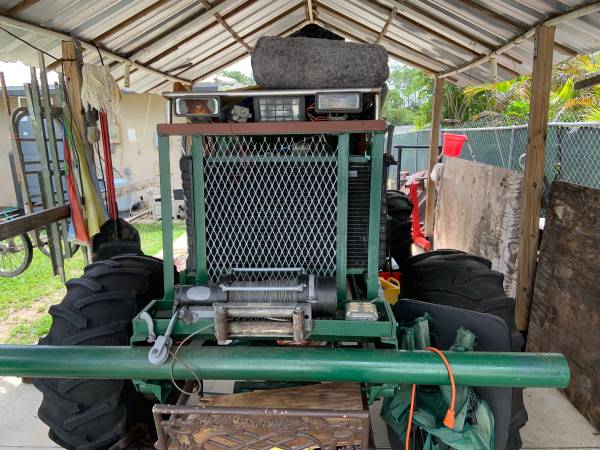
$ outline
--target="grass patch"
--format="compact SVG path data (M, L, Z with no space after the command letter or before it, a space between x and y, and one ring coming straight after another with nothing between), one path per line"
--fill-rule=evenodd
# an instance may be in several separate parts
M51 315L45 314L41 317L32 321L22 321L11 328L7 342L9 344L30 344L37 343L39 338L47 334L50 328L52 321Z
M66 291L60 278L53 276L50 258L46 257L39 250L34 249L32 262L26 271L16 277L8 278L0 278L0 320L5 319L8 314L31 308L38 299L52 295L60 291ZM65 260L65 270L67 279L78 277L83 273L83 257L80 250L71 258Z
M10 328L8 340L11 343L28 343L37 342L38 338L46 334L51 322L50 316L46 314L37 319L29 320L18 317L20 311L28 311L39 314L47 312L48 302L39 301L51 297L56 298L52 302L60 302L66 291L64 285L59 278L52 275L51 260L38 250L34 249L33 258L31 264L26 271L16 277L10 278L0 278L0 321L16 317L16 324ZM142 249L146 255L154 255L162 249L162 223L141 223L135 225L140 235L142 243ZM71 258L65 260L65 270L67 279L76 278L83 274L84 263L81 249ZM180 222L174 224L174 240L185 232L185 225Z
M154 255L162 250L162 223L145 223L135 224L141 237L142 247L143 252L148 255ZM185 224L182 222L173 222L173 232L174 240L185 233Z

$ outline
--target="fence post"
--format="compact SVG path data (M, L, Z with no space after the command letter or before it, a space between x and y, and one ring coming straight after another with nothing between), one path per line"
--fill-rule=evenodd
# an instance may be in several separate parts
M516 129L513 127L511 131L511 134L509 148L508 162L508 166L507 168L512 170L513 161L514 155L515 135Z

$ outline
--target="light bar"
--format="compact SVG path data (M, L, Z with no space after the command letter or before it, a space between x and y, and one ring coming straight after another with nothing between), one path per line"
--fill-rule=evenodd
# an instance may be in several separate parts
M217 97L199 97L195 98L177 98L174 100L175 104L175 115L189 117L218 117L220 114L220 99Z
M357 92L349 92L351 93L343 92L325 93L321 92L316 94L316 102L315 109L317 113L355 112L360 112L362 109L362 95Z

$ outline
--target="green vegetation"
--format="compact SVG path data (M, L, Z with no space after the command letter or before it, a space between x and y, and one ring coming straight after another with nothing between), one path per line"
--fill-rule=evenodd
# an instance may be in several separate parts
M39 339L41 337L48 333L52 320L50 315L45 312L42 316L32 321L21 320L10 329L9 336L6 343L11 344L31 344L36 343Z
M141 237L142 247L143 252L148 255L154 255L162 250L162 223L142 223L140 224L135 224ZM185 224L182 222L174 222L173 227L174 240L185 233Z
M234 79L246 86L252 86L256 84L252 76L247 75L241 72L236 70L224 70L221 74L222 76Z
M0 320L4 320L9 315L29 308L41 298L52 296L58 292L64 291L64 286L59 277L53 276L50 259L34 248L33 259L28 269L20 275L10 278L0 278ZM65 270L67 279L78 277L83 273L83 258L80 250L71 258L65 260Z
M52 275L51 260L35 248L32 262L28 269L17 277L9 278L0 278L0 321L8 325L8 335L0 333L0 340L7 340L11 343L33 343L47 332L51 323L51 318L45 313L51 304L60 302L67 291L59 278ZM142 249L145 254L154 255L162 249L162 236L161 223L144 223L135 225L141 235ZM82 253L80 249L72 258L65 260L65 268L67 279L82 276L84 264ZM181 236L185 231L185 225L181 223L174 223L174 238Z
M531 86L530 76L521 76L512 80L461 89L448 83L444 86L442 118L445 124L461 125L467 122L487 121L500 125L523 124L527 122L529 111L529 98ZM573 88L577 80L600 71L600 52L590 55L576 57L556 65L553 69L549 117L549 121L600 121L600 85L578 91ZM389 90L383 109L383 117L396 125L414 125L418 128L426 126L430 120L433 85L433 79L419 70L397 64L392 66L388 83Z

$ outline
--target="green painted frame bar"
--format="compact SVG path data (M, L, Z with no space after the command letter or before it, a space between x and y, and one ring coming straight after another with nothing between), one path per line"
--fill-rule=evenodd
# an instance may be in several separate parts
M368 301L377 298L379 290L379 279L378 275L379 265L379 249L381 210L381 197L383 170L384 136L383 132L373 133L373 139L371 147L371 172L370 195L369 228L368 239L368 265L366 282L367 284L367 293Z
M338 306L342 308L347 296L347 230L348 226L347 222L348 202L348 170L349 148L349 133L339 135L338 140L338 156L337 179L337 213L336 236L336 271L337 293Z
M171 189L170 162L169 136L159 135L158 141L159 147L159 162L162 224L163 258L164 294L164 298L170 300L174 299L175 292L174 288L173 253L173 235L172 212Z
M169 379L172 371L175 379L191 379L192 373L203 379L243 380L322 381L436 385L448 385L449 381L447 369L438 355L427 351L407 351L349 348L218 346L188 346L180 349L178 359L185 361L185 365L167 363L153 366L148 360L149 347L107 346L20 346L2 345L0 349L0 375L28 377L134 379L160 380ZM445 352L458 385L476 386L517 387L567 387L570 377L570 371L565 357L559 354L543 353Z
M204 190L204 163L203 165L204 153L203 136L196 135L192 137L192 160L193 188L194 218L195 249L196 255L196 282L199 284L206 284L208 280L207 272L206 249L205 213Z

